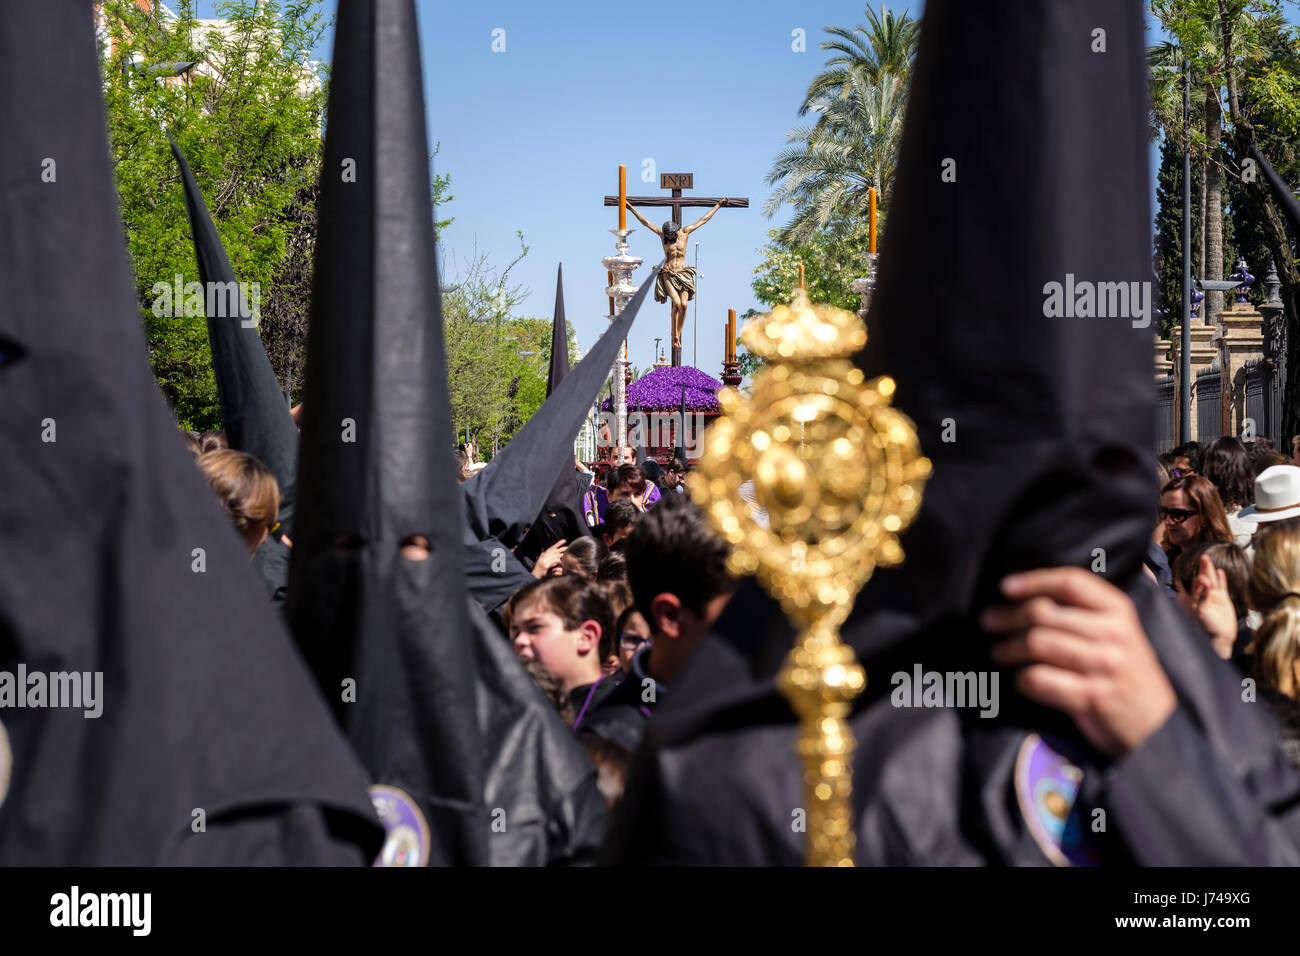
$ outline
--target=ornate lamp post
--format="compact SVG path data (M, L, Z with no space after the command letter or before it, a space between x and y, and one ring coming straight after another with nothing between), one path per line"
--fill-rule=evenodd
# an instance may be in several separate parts
M606 289L606 295L614 301L614 311L610 318L611 322L620 314L637 291L637 287L632 278L633 271L642 265L643 261L640 257L629 255L627 237L633 230L620 228L609 231L616 237L617 254L602 258L602 263L607 272L613 274L613 282ZM614 368L613 379L614 391L612 404L616 412L615 442L617 448L627 444L627 404L626 375L629 366L626 340L624 341Z
M860 308L858 312L859 317L865 321L872 296L876 287L879 253L872 252L866 256L867 264L867 273L865 277L853 280L850 285L851 291L860 295Z
M1231 277L1237 283L1237 294L1234 302L1241 304L1247 303L1250 287L1256 280L1254 276L1249 273L1244 255L1239 257L1235 264L1236 268Z

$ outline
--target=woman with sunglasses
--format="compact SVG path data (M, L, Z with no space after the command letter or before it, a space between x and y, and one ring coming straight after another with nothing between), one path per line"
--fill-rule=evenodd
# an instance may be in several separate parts
M1192 474L1171 479L1162 489L1159 515L1165 530L1165 548L1171 563L1184 551L1204 542L1233 540L1221 499L1212 482L1203 476Z

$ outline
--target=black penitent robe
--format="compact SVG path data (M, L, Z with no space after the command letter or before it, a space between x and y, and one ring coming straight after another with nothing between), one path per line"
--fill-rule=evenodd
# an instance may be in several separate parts
M849 721L857 739L853 794L858 862L865 864L1243 864L1300 862L1300 781L1276 744L1278 725L1263 703L1244 700L1240 677L1140 569L1155 517L1148 136L1144 25L1139 0L1061 0L1035 5L1006 0L928 0L865 349L854 358L867 377L893 376L896 407L910 417L933 468L916 521L900 538L905 563L872 576L841 631L869 679ZM804 797L795 718L772 682L794 637L779 608L749 581L692 656L645 737L604 854L609 862L797 864L805 859L807 834L798 831ZM991 639L975 623L1008 572L1059 566L1088 567L1128 594L1180 700L1175 714L1145 744L1115 763L1102 759L1063 714L1028 703L986 656ZM998 678L995 707L892 695L916 671ZM1109 288L1090 308L1055 309L1051 291Z

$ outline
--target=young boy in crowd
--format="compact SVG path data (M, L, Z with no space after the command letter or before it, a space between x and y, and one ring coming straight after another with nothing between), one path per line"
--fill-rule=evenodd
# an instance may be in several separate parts
M661 702L686 658L721 613L735 586L726 569L728 546L705 526L703 515L687 496L671 495L642 517L625 544L629 578L638 611L649 627L650 641L641 644L630 661L627 676L587 722L586 731L634 749L656 704Z
M508 632L518 656L525 662L538 662L555 679L572 704L574 712L573 729L578 730L613 692L616 684L605 675L601 653L602 637L613 632L615 619L600 585L574 574L543 578L521 589L508 600L504 617Z

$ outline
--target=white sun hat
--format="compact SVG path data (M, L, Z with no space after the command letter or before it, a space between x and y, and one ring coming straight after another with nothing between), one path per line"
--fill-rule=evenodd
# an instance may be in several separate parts
M1255 480L1255 504L1241 509L1237 516L1240 521L1251 523L1262 523L1300 517L1300 467L1289 465L1274 465L1262 471Z

